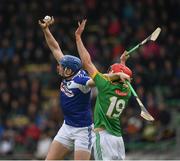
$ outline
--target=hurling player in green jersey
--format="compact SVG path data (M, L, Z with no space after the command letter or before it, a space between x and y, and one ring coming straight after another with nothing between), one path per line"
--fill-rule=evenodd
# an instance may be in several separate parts
M87 20L83 20L82 23L78 23L79 26L75 33L76 39L77 48L84 67L88 72L91 78L93 79L98 90L98 93L95 106L94 117L94 129L96 133L96 141L94 145L94 155L96 160L119 160L125 158L125 151L124 144L122 136L122 131L119 118L123 110L126 106L131 95L130 90L128 86L125 82L125 78L126 79L130 80L132 73L130 69L126 65L125 67L125 62L120 64L116 63L111 66L109 72L112 73L121 73L118 81L113 82L108 79L101 74L97 69L92 62L90 56L83 43L81 39L81 35L84 29ZM124 56L127 53L123 53Z

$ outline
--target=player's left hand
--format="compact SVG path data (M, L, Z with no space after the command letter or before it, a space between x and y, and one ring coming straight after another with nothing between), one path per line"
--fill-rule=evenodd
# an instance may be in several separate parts
M130 82L130 78L129 75L126 74L122 72L120 74L120 78L124 83L126 79L127 80Z
M86 23L87 20L86 19L82 20L81 24L79 21L78 23L78 27L75 33L75 35L76 37L81 36L81 35L84 30Z

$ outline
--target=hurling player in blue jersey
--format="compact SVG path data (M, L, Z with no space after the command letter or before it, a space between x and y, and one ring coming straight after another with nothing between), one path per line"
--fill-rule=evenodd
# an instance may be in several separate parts
M64 159L64 156L74 148L74 160L89 160L91 152L92 144L93 131L92 130L92 116L90 100L90 86L93 85L92 81L85 71L81 69L82 65L80 59L77 57L69 55L64 55L61 50L59 45L51 33L48 26L54 23L54 18L52 16L49 20L45 19L38 22L41 27L43 32L47 43L53 55L57 61L59 65L58 66L58 72L63 79L61 83L60 90L60 98L61 106L64 116L64 122L62 126L55 137L50 147L49 151L47 155L46 160L59 160Z
M58 72L63 79L61 83L60 92L60 100L62 109L64 116L64 123L55 137L50 147L49 151L47 155L46 160L59 160L64 159L64 156L73 148L75 149L74 156L74 160L86 160L90 159L91 150L92 146L92 138L94 134L92 130L92 116L90 100L90 87L95 86L94 81L89 77L85 71L81 69L82 65L80 59L74 56L68 55L64 55L61 50L59 45L51 33L48 26L54 23L54 18L50 16L50 19L43 19L41 22L39 19L39 24L41 27L48 45L59 65L58 68ZM117 74L110 74L106 75L112 80L116 80L123 77L124 75L116 73Z

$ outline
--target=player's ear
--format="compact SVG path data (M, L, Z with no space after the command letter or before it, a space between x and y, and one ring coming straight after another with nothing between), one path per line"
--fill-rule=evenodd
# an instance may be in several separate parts
M70 68L70 75L73 75L74 73Z
M73 69L67 68L65 70L66 75L69 75L67 76L72 75L75 73L71 70Z

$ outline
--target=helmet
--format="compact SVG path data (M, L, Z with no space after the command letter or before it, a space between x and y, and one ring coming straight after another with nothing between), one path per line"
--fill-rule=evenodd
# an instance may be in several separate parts
M65 69L66 67L71 69L74 73L76 73L82 68L82 64L80 59L77 57L70 55L67 55L63 56L63 57L59 62Z
M111 65L110 68L109 72L115 73L122 72L130 76L131 78L132 76L132 71L126 66L122 64L114 63L116 64Z

